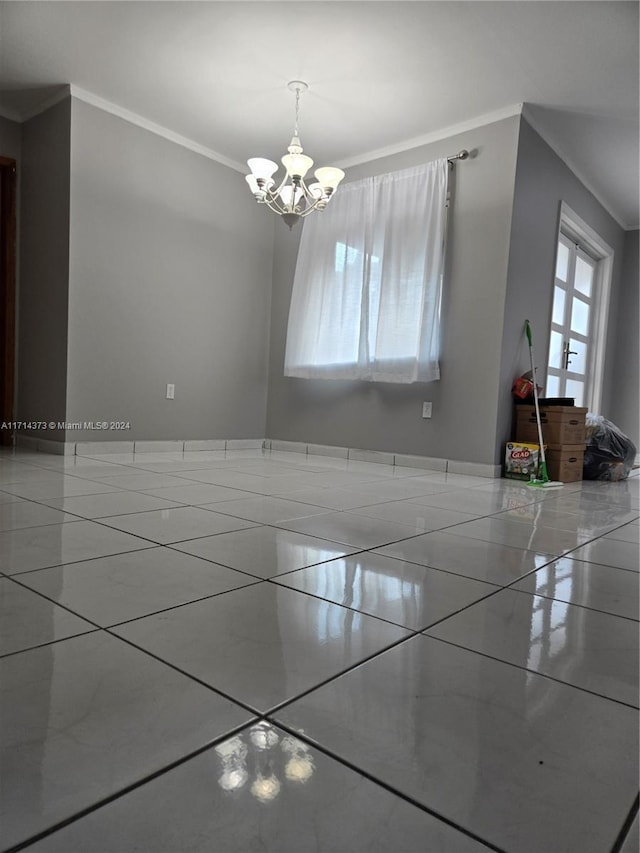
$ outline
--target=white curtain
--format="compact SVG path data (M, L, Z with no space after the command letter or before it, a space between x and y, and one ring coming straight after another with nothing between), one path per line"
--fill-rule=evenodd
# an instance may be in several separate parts
M445 237L448 163L444 158L427 164L342 185L326 210L305 218L297 262L289 317L284 375L307 378L350 379L404 383L439 379L439 325Z

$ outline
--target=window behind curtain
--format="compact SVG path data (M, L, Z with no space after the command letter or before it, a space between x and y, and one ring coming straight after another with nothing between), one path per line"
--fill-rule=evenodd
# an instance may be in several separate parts
M404 383L439 379L439 328L445 233L448 160L442 159L424 165L343 185L328 209L305 220L297 262L289 317L284 375L305 378L358 379Z

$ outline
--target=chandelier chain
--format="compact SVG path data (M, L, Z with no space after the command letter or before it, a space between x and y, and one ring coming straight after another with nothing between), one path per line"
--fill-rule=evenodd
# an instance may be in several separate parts
M294 135L297 137L299 134L299 115L300 93L300 88L296 87L295 118L295 124Z

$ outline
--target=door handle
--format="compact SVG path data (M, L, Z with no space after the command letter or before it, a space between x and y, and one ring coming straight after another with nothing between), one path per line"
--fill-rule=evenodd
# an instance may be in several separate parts
M569 357L572 354L578 354L577 351L570 350L570 345L569 341L565 341L563 347L563 365L564 369L568 369L568 365L572 362Z

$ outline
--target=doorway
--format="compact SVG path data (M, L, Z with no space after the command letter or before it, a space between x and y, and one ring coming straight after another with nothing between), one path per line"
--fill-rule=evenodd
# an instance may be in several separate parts
M0 373L0 445L5 446L13 445L13 431L11 425L14 419L15 364L16 247L16 160L0 156L0 352L1 356Z
M550 397L569 397L575 399L575 405L598 411L601 403L603 370L613 252L591 228L563 203L561 209L560 224L557 246L545 394Z

